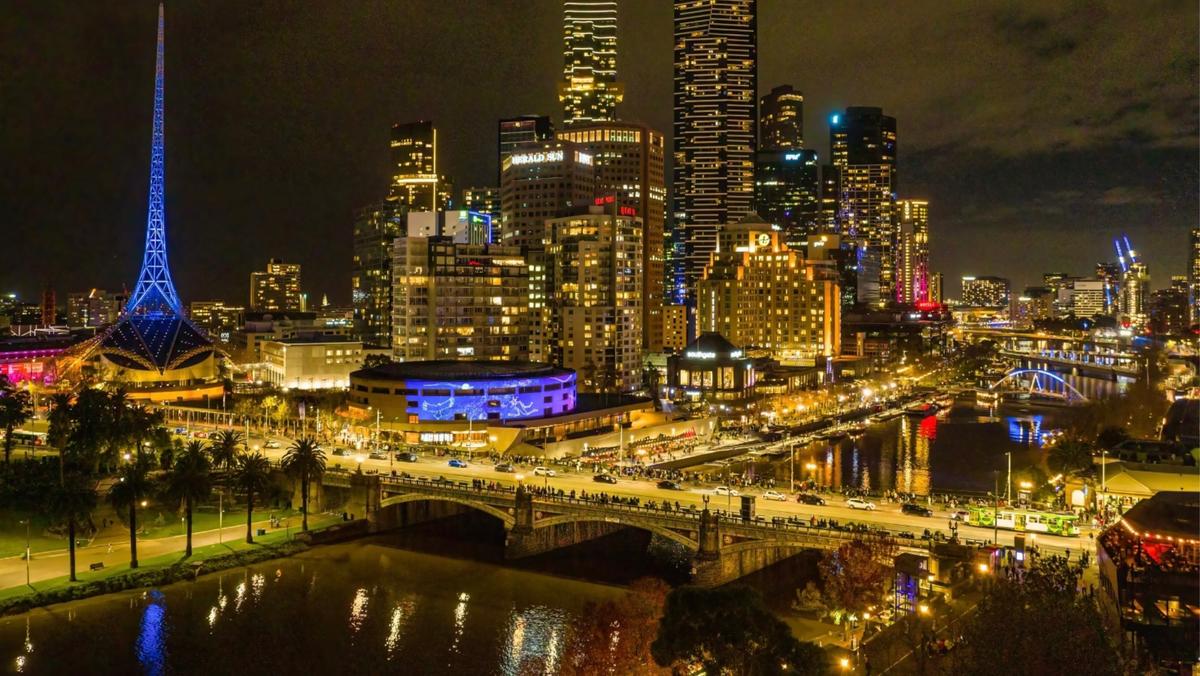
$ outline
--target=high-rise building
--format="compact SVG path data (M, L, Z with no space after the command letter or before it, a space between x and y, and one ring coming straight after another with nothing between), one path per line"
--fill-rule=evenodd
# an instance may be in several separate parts
M1109 303L1107 297L1107 286L1104 280L1092 279L1068 278L1059 282L1056 306L1059 315L1066 316L1072 315L1078 319L1090 318L1108 313Z
M1051 318L1055 315L1055 307L1056 293L1047 287L1026 287L1014 304L1013 321L1020 328L1031 328L1035 322Z
M929 301L933 303L941 304L945 303L943 275L939 272L933 272L929 274Z
M871 262L878 261L878 273L873 264L859 270L860 277L865 274L870 277L859 284L859 299L869 302L884 302L895 297L895 247L899 222L894 198L897 191L896 168L896 120L875 107L851 107L830 117L830 154L837 186L837 223L840 234L866 248Z
M498 120L498 146L499 154L497 166L497 185L499 185L505 161L513 152L519 146L551 140L554 136L554 126L550 117L543 115L525 115Z
M406 208L387 201L362 208L356 213L354 221L353 264L351 279L351 299L354 310L355 333L365 344L386 347L391 346L392 296L392 251L395 238L404 234Z
M643 230L641 234L642 250L642 349L651 352L662 352L662 307L664 303L664 235L666 190L664 162L665 142L662 134L644 125L624 122L604 122L600 123L580 123L558 133L559 138L577 143L593 156L597 200L605 202L611 197L619 210L622 206L641 219Z
M1189 324L1189 288L1186 276L1173 276L1171 287L1152 291L1148 303L1148 325L1155 334L1164 335L1183 335Z
M766 221L783 229L788 247L798 249L810 235L821 231L819 164L816 152L812 150L795 149L788 150L760 151L756 153L755 186L755 204L758 215Z
M563 106L563 125L581 122L609 121L615 118L615 106L623 99L623 87L617 80L617 3L613 0L569 0L564 3L564 76L559 85L559 99Z
M128 299L128 292L108 292L102 289L92 289L86 292L75 292L68 294L67 305L67 322L70 327L101 327L116 322L124 305Z
M1200 227L1191 228L1190 239L1190 251L1188 273L1189 302L1190 312L1190 324L1200 323Z
M1121 262L1100 262L1095 265L1095 278L1105 283L1105 314L1112 314L1118 311L1122 294L1123 271Z
M195 325L205 330L211 339L224 343L229 343L234 333L242 326L245 307L227 304L223 301L216 300L212 301L192 301L189 305L189 317Z
M397 361L445 359L456 360L527 360L529 356L529 280L528 267L518 248L484 244L459 244L446 237L402 237L395 240L392 277L394 286L392 352Z
M1140 327L1145 325L1149 317L1150 276L1146 264L1140 261L1135 260L1128 265L1122 276L1121 283L1119 309L1123 319L1128 321L1132 326Z
M836 279L836 269L831 261L806 260L801 251L789 249L780 232L752 214L738 223L725 225L719 232L719 250L712 258L697 286L697 331L719 333L735 344L767 350L783 363L812 364L819 358L836 355L840 344L840 296Z
M501 243L508 246L529 247L542 247L548 239L545 224L546 219L568 215L591 204L595 194L594 156L581 146L570 141L556 140L522 146L504 161L501 183Z
M300 275L301 265L294 263L286 263L278 259L273 258L268 261L265 271L253 271L250 276L250 309L257 311L286 310L297 311L301 310Z
M963 276L962 284L961 302L965 305L973 307L1009 308L1010 300L1010 284L1008 279L991 276L976 277L972 276Z
M579 386L585 392L627 392L636 389L641 382L642 316L641 234L644 228L639 218L619 214L616 206L591 206L586 213L547 221L547 230L551 238L546 258L553 266L554 285L548 295L549 356L552 363L577 371Z
M43 290L40 306L40 324L47 326L57 324L57 304L55 291L50 285L46 285Z
M802 93L794 90L791 85L785 84L773 88L770 93L760 99L759 114L760 151L771 151L794 150L803 148L803 106L804 98Z
M687 344L687 317L686 306L679 304L668 304L663 307L663 352L676 353L682 352Z
M911 304L929 301L928 282L929 235L928 224L928 202L923 200L903 200L897 204L899 223L896 245L896 289L895 298L898 303Z
M459 206L463 210L489 215L498 223L501 216L501 200L499 187L468 187L463 190L461 202Z
M694 287L715 248L719 226L739 220L753 209L756 141L757 71L756 0L674 0L674 92L673 223L683 247L683 275L688 297L694 302Z
M407 208L413 211L434 211L450 208L454 188L448 178L438 174L437 131L431 121L422 120L410 123L398 123L392 126L390 146L394 174L390 191L387 201Z

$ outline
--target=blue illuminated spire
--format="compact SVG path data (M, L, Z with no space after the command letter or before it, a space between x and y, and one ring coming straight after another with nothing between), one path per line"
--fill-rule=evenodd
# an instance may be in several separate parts
M164 78L164 12L161 3L159 7L150 182L148 211L144 258L138 281L125 308L126 314L137 314L170 312L181 314L180 302L172 282L168 265L165 232L164 179L164 109L163 100Z

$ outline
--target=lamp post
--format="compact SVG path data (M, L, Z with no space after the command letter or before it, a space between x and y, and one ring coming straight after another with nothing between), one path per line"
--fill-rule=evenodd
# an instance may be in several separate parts
M1012 484L1011 473L1011 466L1012 468L1011 460L1012 452L1006 452L1007 464L1006 487L1006 502L1011 502L1011 488Z
M993 470L994 480L994 488L993 492L994 500L993 527L994 531L993 538L993 544L998 545L998 470Z
M31 586L30 577L30 563L31 557L30 534L30 528L31 518L27 518L19 522L26 526L25 566L26 570L26 582L27 586Z

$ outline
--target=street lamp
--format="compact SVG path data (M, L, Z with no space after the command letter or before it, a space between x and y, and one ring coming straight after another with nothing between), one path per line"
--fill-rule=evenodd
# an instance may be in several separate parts
M27 518L18 522L26 525L26 543L25 552L26 582L27 586L31 586L30 577L30 561L31 557L30 536L30 527L31 519Z
M355 456L355 459L357 463L357 472L361 474L362 472L362 465L365 460L365 456L360 454Z

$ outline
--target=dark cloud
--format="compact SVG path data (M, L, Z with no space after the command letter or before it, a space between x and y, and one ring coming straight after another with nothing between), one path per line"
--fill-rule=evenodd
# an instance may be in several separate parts
M911 0L901 3L760 0L760 88L788 82L805 91L807 144L826 155L829 112L847 105L880 105L899 119L900 195L931 199L934 265L948 275L997 273L1034 281L1045 266L1084 272L1108 254L1111 235L1127 230L1159 281L1183 270L1183 243L1197 215L1198 11L1195 2L1028 2ZM208 0L202 3L167 3L167 164L169 232L177 281L185 298L245 297L247 273L273 255L300 261L309 293L347 300L351 213L386 189L388 128L392 122L431 117L440 129L443 168L463 186L495 181L495 119L526 112L556 112L555 85L561 66L561 3L554 0L356 0L321 2ZM0 269L0 287L32 293L47 279L61 291L130 283L137 270L145 213L155 2L83 3L44 1L6 4L0 12L0 177L0 231L11 254ZM619 68L627 91L621 114L671 132L671 3L626 1L622 3Z

